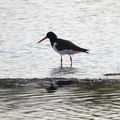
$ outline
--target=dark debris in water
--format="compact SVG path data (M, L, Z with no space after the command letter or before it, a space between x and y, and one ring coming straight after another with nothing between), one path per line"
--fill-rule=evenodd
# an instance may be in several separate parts
M106 73L108 74L104 74L104 76L119 76L120 74L120 73Z

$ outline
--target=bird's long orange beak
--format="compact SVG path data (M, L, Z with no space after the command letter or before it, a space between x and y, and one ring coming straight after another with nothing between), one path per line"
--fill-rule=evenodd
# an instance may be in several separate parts
M42 42L43 40L47 39L47 36L44 37L44 38L37 42L38 43Z

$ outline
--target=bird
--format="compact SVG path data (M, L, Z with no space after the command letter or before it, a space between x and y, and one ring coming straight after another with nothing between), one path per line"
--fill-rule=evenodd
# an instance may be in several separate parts
M90 50L88 49L82 48L76 45L70 41L59 38L57 36L54 32L50 31L51 32L48 32L44 38L37 42L38 43L42 42L43 41L48 38L50 41L52 47L56 52L60 54L61 58L60 62L61 60L61 68L63 65L62 64L63 60L62 56L67 54L68 56L69 54L70 60L70 65L72 68L72 56L71 55L83 52L84 53L90 53L88 51Z

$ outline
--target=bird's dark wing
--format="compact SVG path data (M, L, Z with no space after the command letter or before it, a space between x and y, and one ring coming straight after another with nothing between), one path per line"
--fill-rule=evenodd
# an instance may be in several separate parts
M58 43L56 46L58 50L65 50L66 49L71 50L72 48L73 51L77 51L89 53L87 52L90 50L82 48L76 45L70 41L61 39L58 39L57 43Z

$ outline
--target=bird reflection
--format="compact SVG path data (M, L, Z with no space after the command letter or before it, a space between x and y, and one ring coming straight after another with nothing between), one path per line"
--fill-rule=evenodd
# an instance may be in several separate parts
M67 75L67 78L72 77L74 76L72 75L78 71L78 69L77 68L69 67L57 67L59 68L54 68L50 71L51 77L52 78L58 78L59 77L60 78L64 76L65 75ZM68 85L73 83L74 82L67 80L68 81L63 81L59 82L61 81L57 81L54 79L50 79L48 84L44 84L41 86L47 90L47 92L54 92L59 88L57 87L61 87L61 85Z
M60 77L64 75L68 75L72 75L78 71L78 68L70 67L60 67L56 68L53 68L51 71L51 75L52 77L56 77L60 76ZM70 76L68 76L68 77L69 77Z

